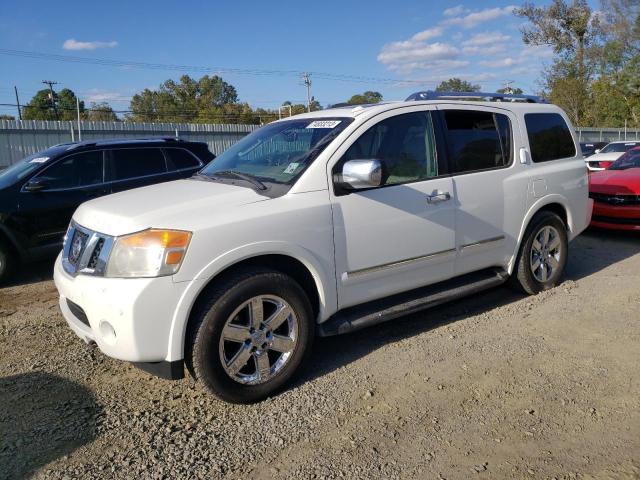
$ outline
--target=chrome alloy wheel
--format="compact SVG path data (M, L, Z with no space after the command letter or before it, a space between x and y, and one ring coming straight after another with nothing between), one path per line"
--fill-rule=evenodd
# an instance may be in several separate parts
M552 278L559 268L561 259L563 254L560 234L556 228L549 225L544 225L535 236L532 244L530 256L530 268L536 280L543 283Z
M263 295L254 297L240 305L228 318L223 329L219 344L219 353L221 362L226 373L234 380L240 383L253 385L265 383L280 372L287 363L297 345L299 325L298 319L290 305L282 298L272 295Z

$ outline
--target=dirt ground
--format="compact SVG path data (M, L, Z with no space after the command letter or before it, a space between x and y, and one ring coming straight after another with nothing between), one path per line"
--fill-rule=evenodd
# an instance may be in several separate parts
M354 334L317 341L312 359L301 378L287 391L258 405L230 406L212 398L190 380L172 382L158 379L85 347L66 326L58 310L56 292L47 265L41 265L9 287L0 289L0 478L365 478L477 478L640 479L640 236L590 230L572 243L566 281L557 288L534 297L524 297L501 287L473 297Z

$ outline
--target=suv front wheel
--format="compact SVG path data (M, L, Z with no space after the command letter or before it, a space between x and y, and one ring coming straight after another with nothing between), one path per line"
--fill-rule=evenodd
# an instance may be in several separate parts
M559 216L549 211L545 211L535 215L526 231L519 251L516 265L510 280L511 285L517 289L531 295L535 295L540 292L554 287L559 284L563 276L568 254L568 242L565 224Z
M0 238L0 284L3 284L9 277L12 272L14 265L14 260L12 254L12 252L6 243Z
M189 336L191 342L187 347L187 365L197 380L201 381L209 391L223 400L236 403L251 403L267 398L281 389L297 372L310 351L314 336L314 324L311 306L305 293L295 280L279 272L267 270L238 272L209 291L207 300L196 310Z

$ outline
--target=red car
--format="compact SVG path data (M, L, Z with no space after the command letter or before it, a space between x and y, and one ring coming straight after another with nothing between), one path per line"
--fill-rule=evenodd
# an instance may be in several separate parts
M640 147L635 147L624 154L607 169L599 172L594 172L590 177L589 195L594 201L593 213L591 225L597 227L620 230L635 230L640 231Z

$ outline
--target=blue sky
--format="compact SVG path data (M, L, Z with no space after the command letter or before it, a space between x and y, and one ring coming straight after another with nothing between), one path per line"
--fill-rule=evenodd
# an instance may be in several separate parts
M330 76L312 75L312 93L322 105L344 101L353 94L368 90L379 90L386 100L404 99L412 91L431 89L443 79L456 76L478 83L486 90L495 90L509 79L529 93L537 90L540 67L552 57L548 48L525 48L519 30L523 21L512 14L514 2L486 1L480 2L399 0L296 2L291 1L181 2L158 1L58 2L26 1L2 2L0 9L0 49L170 65L181 65L243 70L235 73L223 70L221 76L237 88L240 99L256 106L275 108L285 100L304 103L306 92L294 71L324 72ZM138 68L131 66L106 66L0 55L0 103L14 103L13 86L17 86L24 104L41 88L43 79L58 81L57 88L70 87L85 101L108 101L117 110L127 110L130 96L146 87L155 88L166 78L178 78L183 72L199 78L201 71ZM15 113L15 109L0 107L0 113ZM335 79L334 75L348 75L359 78Z

